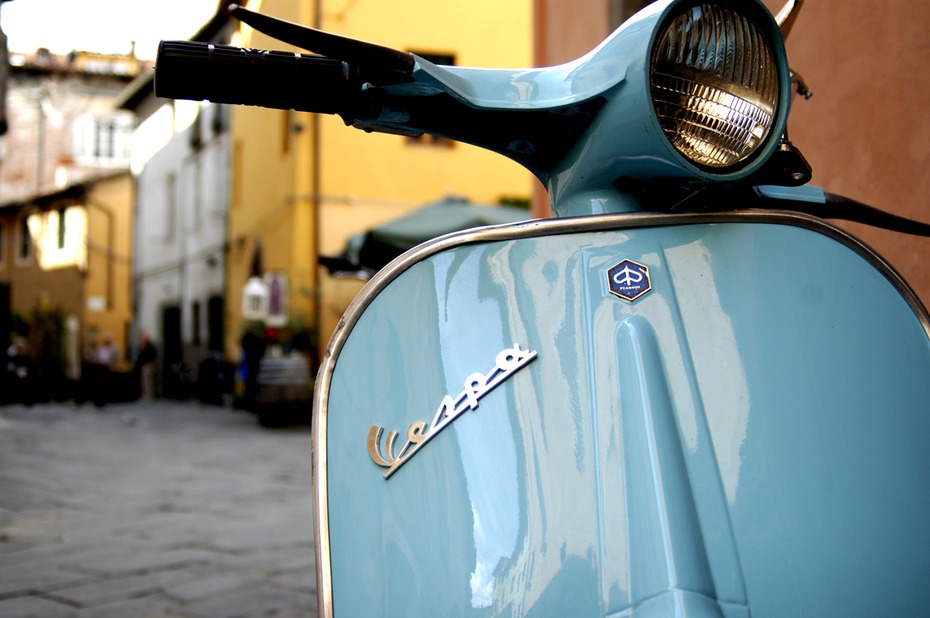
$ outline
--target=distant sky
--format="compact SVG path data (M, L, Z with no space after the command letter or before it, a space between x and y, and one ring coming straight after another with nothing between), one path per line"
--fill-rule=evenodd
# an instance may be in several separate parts
M187 39L209 20L217 8L218 0L11 0L0 5L0 24L8 39L9 50L16 52L31 53L40 47L46 47L54 53L65 54L73 50L122 54L129 53L132 41L136 41L136 54L139 58L154 60L159 39Z

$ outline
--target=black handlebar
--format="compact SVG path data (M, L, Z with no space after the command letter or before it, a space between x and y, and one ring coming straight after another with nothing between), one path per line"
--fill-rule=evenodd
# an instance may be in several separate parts
M217 103L237 104L329 114L346 113L350 97L348 66L340 60L287 52L256 50L191 41L162 41L159 46L156 64L154 85L156 96L175 99L206 100Z
M507 155L542 177L564 157L607 100L602 95L561 109L475 107L459 96L454 86L439 81L425 71L416 71L417 59L411 55L301 27L297 32L317 48L340 58L278 51L266 51L192 41L162 41L156 60L154 84L156 97L171 98L339 115L345 123L362 130L413 136L425 133L474 144Z

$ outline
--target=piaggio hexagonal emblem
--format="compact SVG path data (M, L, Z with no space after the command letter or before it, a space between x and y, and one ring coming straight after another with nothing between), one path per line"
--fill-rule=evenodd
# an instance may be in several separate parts
M650 291L651 283L647 266L626 259L611 267L607 272L609 289L612 294L631 302Z

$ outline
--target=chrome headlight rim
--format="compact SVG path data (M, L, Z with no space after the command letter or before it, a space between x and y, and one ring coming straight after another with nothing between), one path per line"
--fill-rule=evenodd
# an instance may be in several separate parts
M699 176L718 179L743 178L759 168L777 147L785 131L790 97L790 76L783 39L774 18L765 6L756 0L684 0L670 3L653 33L652 45L647 60L647 80L650 105L656 128L667 148L674 157ZM765 133L748 153L731 161L713 164L705 162L674 143L660 115L661 94L656 95L658 90L655 80L657 58L661 52L664 39L676 21L691 11L706 7L714 7L742 17L754 28L771 59L775 92L771 99L771 121ZM751 96L738 96L740 106L752 101L752 92L743 91L741 85L730 82L709 95L704 94L705 105L719 103L713 98L720 93L730 95L734 93ZM709 75L704 72L705 84L692 81L691 86L714 85L719 76ZM678 66L679 78L686 76L691 69L686 66ZM690 97L692 93L678 93L684 97Z

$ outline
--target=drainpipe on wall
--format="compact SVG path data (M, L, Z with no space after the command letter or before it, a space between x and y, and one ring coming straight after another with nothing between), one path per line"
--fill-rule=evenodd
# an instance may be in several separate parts
M8 129L7 106L7 95L10 70L8 47L7 38L6 34L0 28L0 135L6 134ZM10 0L0 0L0 8L4 2Z
M313 248L311 269L313 274L312 283L315 294L313 308L314 316L314 327L316 331L316 356L313 360L315 370L315 365L318 360L319 351L324 347L320 345L322 310L322 296L318 262L321 231L320 232L322 198L320 153L321 153L320 114L311 114L311 154L312 158L311 181L311 200L313 231ZM318 30L322 30L323 24L323 0L316 0L315 6L314 27Z
M89 210L92 207L97 209L103 213L107 220L106 259L106 285L105 292L106 306L107 310L112 310L113 306L114 268L115 250L114 251L115 241L114 215L110 208L102 204L88 200L84 200ZM88 219L88 237L87 241L88 261L88 269L92 247L90 245L90 223Z
M46 128L45 105L48 95L46 88L43 84L40 88L38 97L36 101L37 110L37 141L36 166L35 191L37 195L41 194L44 182L46 147Z

